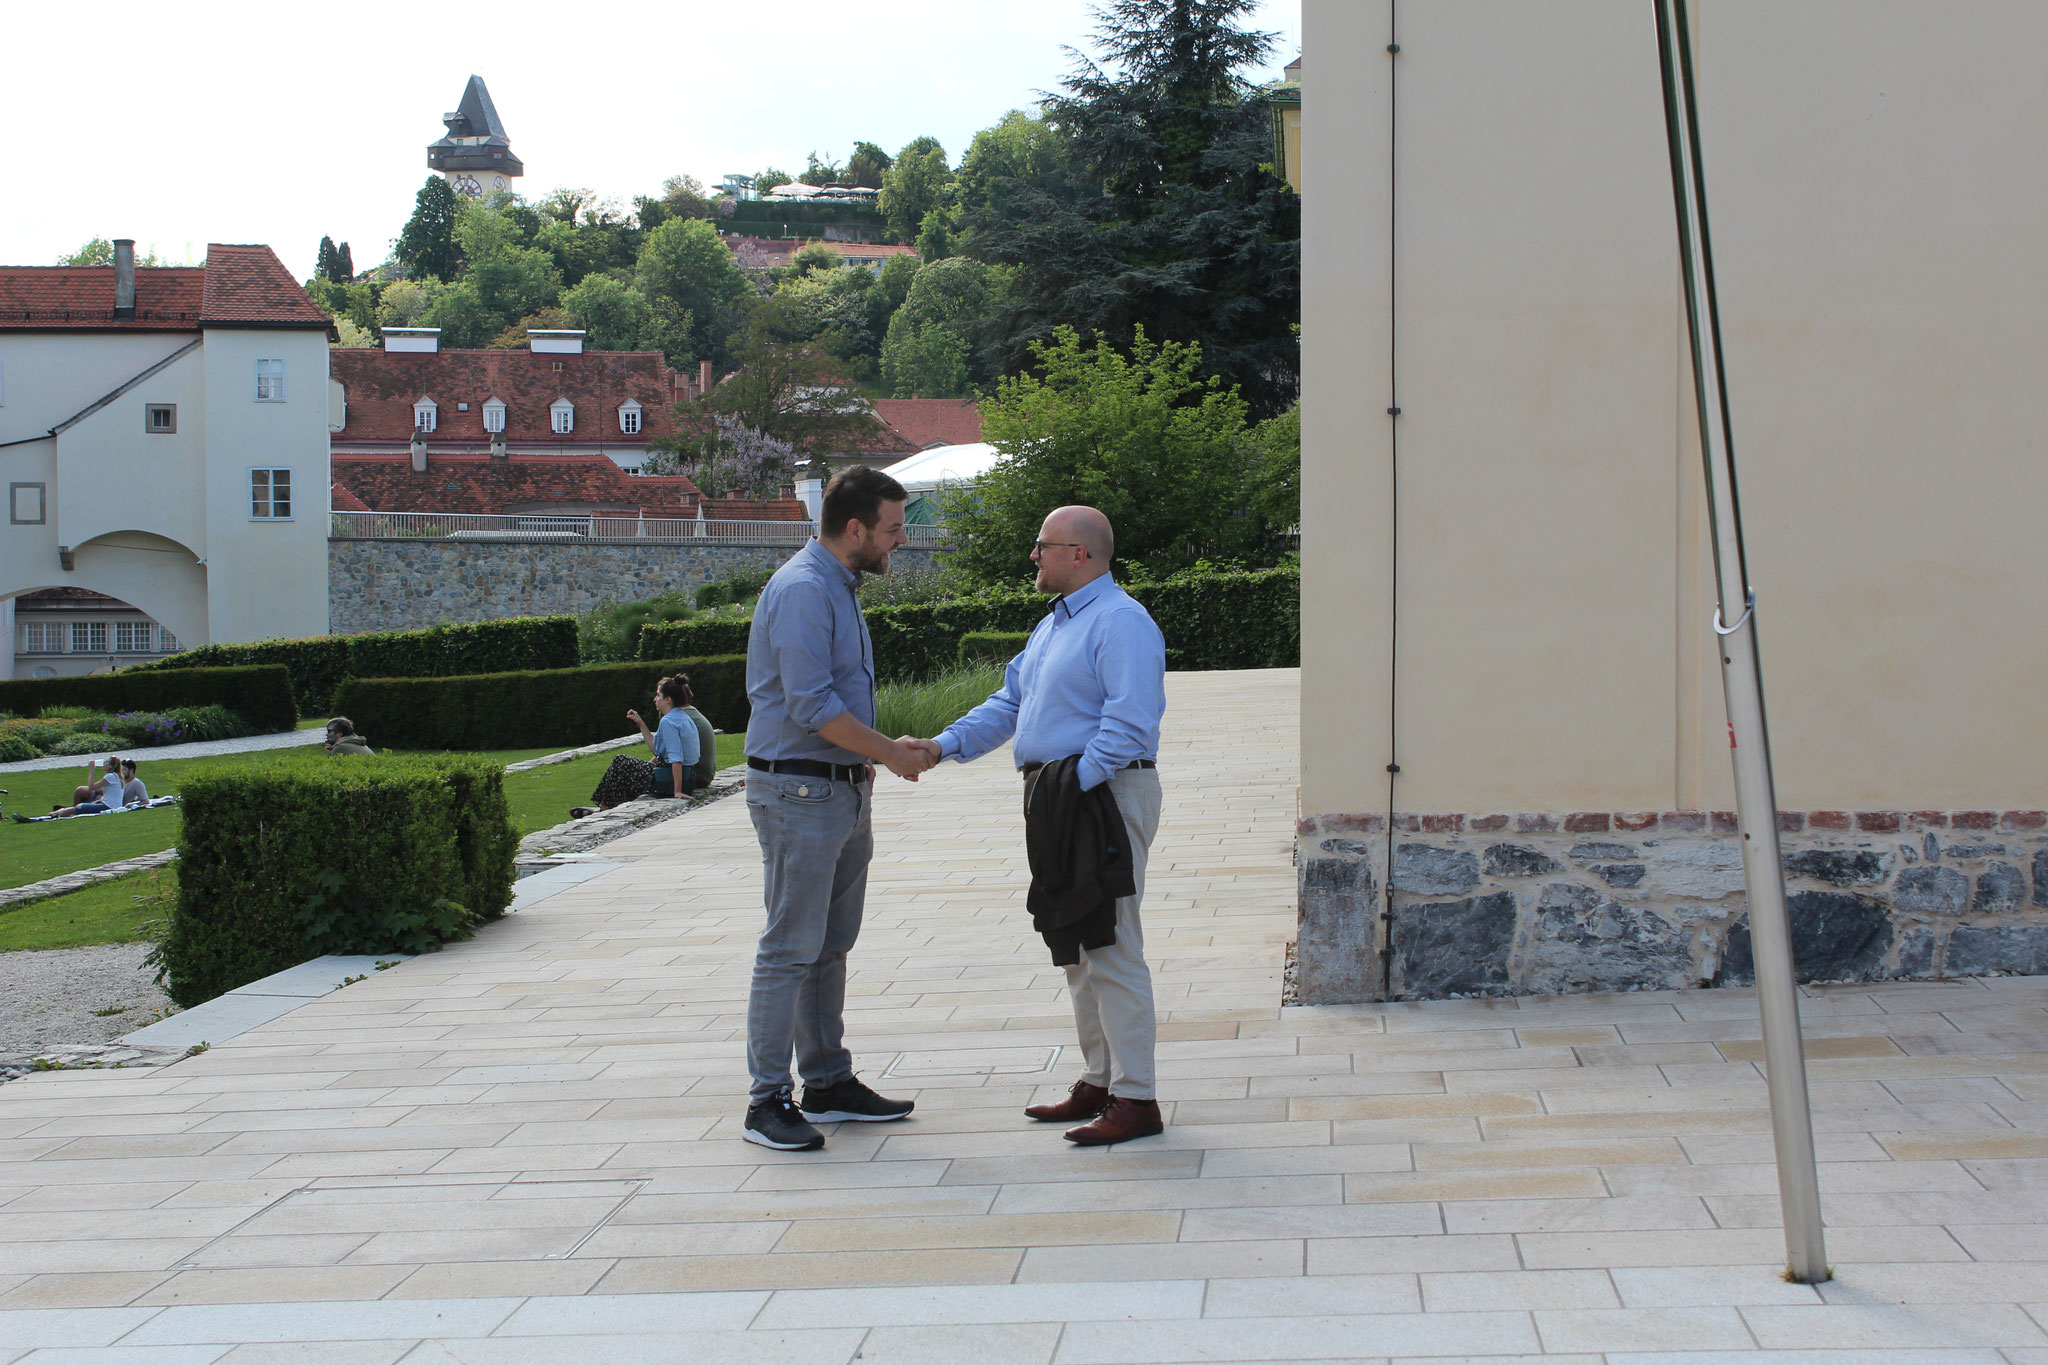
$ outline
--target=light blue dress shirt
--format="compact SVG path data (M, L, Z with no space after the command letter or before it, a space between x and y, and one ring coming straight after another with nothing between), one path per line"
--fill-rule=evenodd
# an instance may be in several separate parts
M677 763L692 767L697 763L701 750L700 738L694 721L683 707L674 707L660 718L655 733L653 752L657 761L665 765Z
M773 575L757 603L749 633L746 678L752 710L746 734L746 754L764 760L803 759L846 765L866 764L866 757L820 739L817 732L841 714L850 713L867 726L875 722L874 671L871 639L856 596L856 576L814 538Z
M990 751L1015 735L1014 757L1019 766L1081 754L1081 786L1090 790L1137 759L1156 760L1164 708L1164 638L1147 611L1105 574L1076 591L1056 599L1022 651L1007 667L1003 687L939 736L942 757L967 762Z

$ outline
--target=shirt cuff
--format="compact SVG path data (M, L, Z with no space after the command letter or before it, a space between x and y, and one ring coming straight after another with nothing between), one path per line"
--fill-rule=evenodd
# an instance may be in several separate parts
M938 741L942 761L948 759L959 760L961 751L961 742L951 728L938 735Z
M1084 754L1078 766L1078 770L1082 791L1091 790L1110 779L1113 773L1098 760L1091 756Z

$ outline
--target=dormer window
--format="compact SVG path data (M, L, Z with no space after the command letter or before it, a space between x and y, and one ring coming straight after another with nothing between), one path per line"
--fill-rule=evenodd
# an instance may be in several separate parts
M415 421L413 429L423 434L430 434L436 430L438 418L438 406L435 401L428 397L423 397L414 404Z
M637 400L629 399L619 407L619 422L621 432L628 435L638 435L642 428L642 409Z
M482 409L484 428L487 433L496 434L502 433L505 429L506 403L494 396L485 402Z
M551 406L551 429L556 434L569 434L574 430L574 405L566 397L555 401Z

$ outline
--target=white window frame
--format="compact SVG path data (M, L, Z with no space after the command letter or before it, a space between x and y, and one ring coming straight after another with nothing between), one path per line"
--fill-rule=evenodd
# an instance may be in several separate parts
M25 622L24 652L31 654L55 654L64 652L65 632L57 623L38 621Z
M145 408L145 434L177 434L177 405L170 403L146 403ZM162 426L156 423L155 419L158 413L166 414L167 420Z
M177 637L167 629L159 627L157 641L158 651L162 653L175 653L181 650Z
M107 623L103 621L75 621L70 624L70 653L103 654L108 652L107 645L108 638Z
M151 623L146 621L117 621L114 626L115 653L151 653Z
M551 405L551 429L554 434L565 435L573 433L575 416L573 403L564 398Z
M424 434L432 434L436 430L438 422L438 404L430 398L423 397L414 404L414 429Z
M506 418L506 406L503 401L493 397L484 404L482 410L484 429L488 434L500 434L504 431Z
M621 433L628 435L639 435L642 431L642 406L635 400L629 399L619 407L619 421Z
M281 357L260 357L255 360L255 402L286 402L285 375L285 360Z
M250 472L250 521L295 521L292 471L289 467L251 467ZM284 513L280 514L275 511L279 501L276 495L279 484L278 475L282 475ZM262 477L262 497L258 497L258 476Z

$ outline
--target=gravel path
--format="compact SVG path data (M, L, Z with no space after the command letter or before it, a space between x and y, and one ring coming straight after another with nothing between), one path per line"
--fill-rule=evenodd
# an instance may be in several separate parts
M136 757L144 763L227 754L297 747L324 743L325 730L295 730L286 732L224 740L154 747L126 747L111 735L107 754L125 753ZM94 754L54 757L0 764L0 774L71 767L83 770Z
M0 1057L67 1045L107 1043L154 1020L158 1011L170 1008L170 1001L153 982L153 972L142 965L152 945L144 943L53 950L0 952ZM94 1011L110 1009L120 1012L100 1016Z

